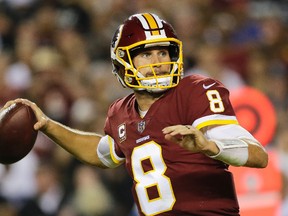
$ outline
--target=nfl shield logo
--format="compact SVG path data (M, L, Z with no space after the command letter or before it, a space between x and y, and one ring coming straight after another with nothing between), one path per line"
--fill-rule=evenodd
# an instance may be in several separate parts
M138 123L138 132L141 133L145 130L145 121L142 121Z

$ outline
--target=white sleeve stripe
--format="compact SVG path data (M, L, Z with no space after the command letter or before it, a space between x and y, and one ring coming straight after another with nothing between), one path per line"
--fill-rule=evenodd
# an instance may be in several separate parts
M254 145L263 146L261 145L260 144L257 140L245 137L238 137L238 138L247 143Z
M255 139L251 139L246 137L240 137L238 138L245 142L250 144L253 145L259 146L261 148L265 151L267 150L263 147L265 146L263 146L259 143L260 142Z

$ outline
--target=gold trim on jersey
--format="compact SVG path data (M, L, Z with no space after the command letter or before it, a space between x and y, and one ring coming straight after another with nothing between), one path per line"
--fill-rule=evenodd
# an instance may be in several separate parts
M203 122L197 125L196 128L199 129L203 128L207 126L216 125L220 125L235 124L239 124L237 120L213 120L209 121Z
M204 116L195 120L192 125L194 127L198 129L200 129L207 126L216 125L236 124L239 124L237 119L236 116L232 115L215 114L211 114L211 115Z
M108 140L110 152L111 157L112 161L116 164L119 164L124 161L120 159L120 160L116 157L118 157L115 152L114 150L114 146L113 142L114 143L111 137L109 136L108 135Z

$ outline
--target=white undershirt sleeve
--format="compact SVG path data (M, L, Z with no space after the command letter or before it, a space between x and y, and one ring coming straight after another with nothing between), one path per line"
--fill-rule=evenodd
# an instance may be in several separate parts
M124 163L125 159L118 156L115 151L115 143L113 138L108 135L106 135L102 137L98 145L97 150L97 154L101 162L106 166L110 168L114 168Z
M236 166L240 166L245 165L248 159L249 154L248 149L248 144L257 145L263 148L261 144L245 129L239 125L233 124L225 125L211 127L207 127L203 132L207 139L213 141L217 146L220 150L218 154L213 156L208 156L215 159L220 160L228 164Z

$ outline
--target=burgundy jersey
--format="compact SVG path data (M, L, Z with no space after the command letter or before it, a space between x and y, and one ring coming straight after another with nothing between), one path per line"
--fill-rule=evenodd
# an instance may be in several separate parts
M230 124L238 124L229 99L229 92L221 83L213 79L197 75L192 75L182 79L178 86L169 90L151 106L144 118L139 116L137 103L134 94L130 95L113 103L109 109L104 132L114 138L117 157L125 158L127 170L134 181L133 194L139 210L139 215L183 216L194 215L217 216L230 215L239 215L239 208L235 192L232 174L228 170L228 166L220 161L212 159L201 153L192 153L175 143L166 140L161 130L165 127L175 125L192 125L199 129L209 125Z

